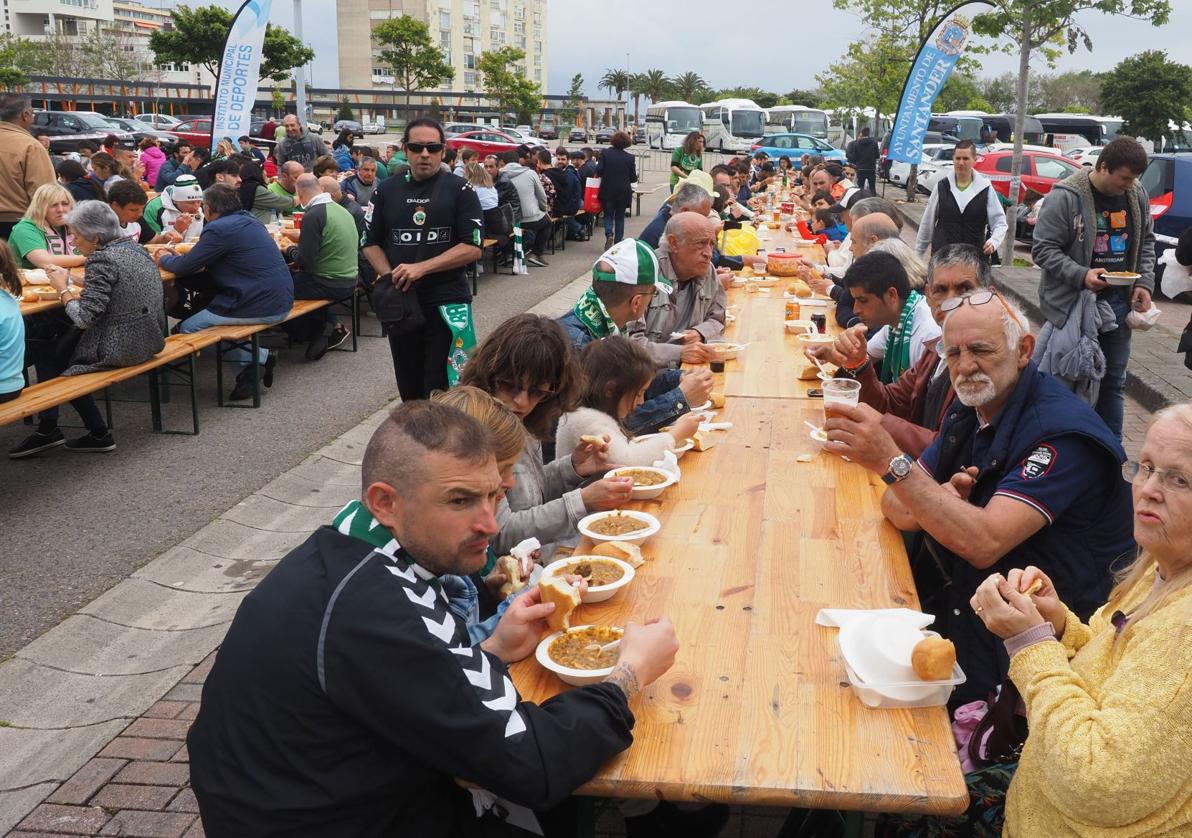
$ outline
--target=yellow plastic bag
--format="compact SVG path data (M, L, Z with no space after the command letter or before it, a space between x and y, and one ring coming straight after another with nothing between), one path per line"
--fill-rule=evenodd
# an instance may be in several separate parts
M727 256L755 255L759 247L759 238L754 228L749 225L742 225L741 228L724 231L720 245L722 253Z

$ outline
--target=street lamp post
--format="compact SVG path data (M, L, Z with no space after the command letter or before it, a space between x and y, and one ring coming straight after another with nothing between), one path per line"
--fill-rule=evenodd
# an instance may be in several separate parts
M302 66L293 69L293 76L295 87L296 115L300 125L305 125L307 120L306 109L306 100L304 70ZM302 13L302 0L293 0L295 36L299 43L303 44Z

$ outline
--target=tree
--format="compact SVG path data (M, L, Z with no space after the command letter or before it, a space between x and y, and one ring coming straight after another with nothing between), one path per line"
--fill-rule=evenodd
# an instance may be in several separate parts
M756 87L736 87L714 91L713 99L736 98L750 99L761 107L766 108L774 107L778 103L779 95Z
M576 73L572 78L567 96L557 114L560 125L575 125L584 99L583 90L584 80L582 74Z
M271 104L275 114L283 114L285 107L285 97L280 88L275 85L272 90L271 95Z
M1074 53L1081 42L1091 52L1091 38L1077 20L1077 15L1088 10L1149 20L1156 26L1167 24L1171 11L1170 0L988 0L993 7L993 11L977 15L973 21L974 32L996 39L1005 39L1003 49L1009 52L1018 51L1019 63L1015 102L1015 143L1009 191L1011 202L1006 215L1012 219L1016 216L1022 168L1022 149L1031 58L1038 51L1046 56L1056 43L1066 43L1069 52ZM1012 265L1014 236L1007 236L1003 248L1003 263Z
M897 112L903 82L906 72L905 47L888 36L883 36L870 43L859 41L852 44L841 60L829 66L827 71L816 76L822 94L821 107L857 111L864 107L872 108L882 115Z
M990 111L991 105L982 96L976 81L966 75L959 73L953 73L938 96L936 108L940 111L965 110L973 110Z
M178 6L171 11L173 29L154 31L150 38L150 46L157 64L187 63L201 65L214 75L218 72L224 45L233 20L233 13L215 5L196 7ZM313 50L303 45L286 30L269 24L266 30L262 52L261 77L281 82L289 77L292 69L309 63L314 57Z
M82 52L83 60L88 63L93 71L91 75L106 79L127 80L137 79L144 69L137 57L138 45L134 39L127 34L114 31L103 31L98 27L93 27L87 35L79 39L77 47Z
M348 98L345 95L342 99L337 112L336 119L339 120L355 120L355 116Z
M1071 71L1058 74L1040 75L1037 93L1038 100L1029 112L1068 112L1101 113L1101 103L1102 83L1099 75L1087 69L1080 71Z
M670 85L674 95L681 101L699 104L706 100L711 91L705 80L695 72L689 71L683 74L670 79Z
M1171 123L1180 124L1192 118L1188 103L1192 102L1192 67L1169 60L1165 52L1150 49L1123 61L1103 76L1101 101L1106 110L1125 119L1121 133L1158 141L1172 136Z
M672 94L672 86L664 71L657 69L652 69L638 74L639 86L642 94L648 98L652 104L669 98Z
M823 95L821 91L815 90L794 89L787 93L784 97L787 101L782 104L797 105L812 108L820 108L823 103Z
M982 79L977 83L978 91L982 97L990 104L990 111L997 113L1008 113L1013 109L1015 100L1016 79L1013 73L1007 73L991 79Z
M29 68L29 57L31 44L24 39L7 34L0 35L0 86L7 90L15 90L29 83L25 70Z
M505 47L483 53L476 64L484 78L486 92L495 100L503 116L511 114L520 122L530 123L533 115L541 109L541 93L538 85L526 79L524 69L521 65L525 57L524 51L513 47Z
M598 87L613 93L618 99L629 88L631 79L630 75L624 70L608 69L598 83Z
M392 70L396 85L405 92L406 110L410 109L411 92L436 87L454 78L454 70L445 60L441 51L432 41L427 24L407 15L382 22L373 30L372 37L382 48L378 59Z

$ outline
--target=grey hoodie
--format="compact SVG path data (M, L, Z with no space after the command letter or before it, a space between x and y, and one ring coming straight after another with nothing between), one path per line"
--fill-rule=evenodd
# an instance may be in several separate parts
M308 173L313 170L313 163L316 158L327 153L324 141L319 137L310 133L305 125L300 125L301 133L299 138L295 139L285 136L277 145L275 157L279 169L285 162L294 161L300 163Z
M1041 272L1039 295L1041 311L1048 321L1062 328L1075 305L1092 261L1096 227L1093 196L1089 173L1082 170L1055 185L1044 201L1034 229L1032 255ZM1132 221L1128 258L1129 269L1141 275L1136 284L1154 293L1155 246L1149 196L1139 182L1127 196Z
M536 222L546 215L549 206L546 195L536 171L523 166L518 163L508 163L501 172L517 190L521 209L521 220L527 222Z

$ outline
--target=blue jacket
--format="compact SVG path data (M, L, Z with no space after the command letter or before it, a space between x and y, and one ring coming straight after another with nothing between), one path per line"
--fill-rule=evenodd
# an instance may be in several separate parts
M658 372L645 393L645 402L625 418L625 425L633 434L643 434L657 432L659 428L671 424L677 418L690 410L686 396L679 386L683 371L676 369L666 369ZM563 329L576 352L580 352L583 347L597 339L582 323L572 310L557 320Z
M294 292L291 274L280 251L265 227L247 211L239 210L205 223L197 243L189 253L182 255L164 255L160 262L161 268L178 275L192 274L207 268L219 292L207 307L212 313L228 317L249 318L270 317L289 312L293 305Z
M944 588L919 586L925 610L938 616L934 627L955 643L967 681L952 698L953 705L984 697L1005 678L1009 664L1003 642L987 630L968 604L977 587L990 575L1035 564L1049 576L1067 606L1084 621L1106 600L1112 585L1111 565L1134 555L1132 491L1119 474L1125 454L1118 440L1096 413L1056 379L1039 371L1033 361L1025 368L1011 396L989 428L979 433L976 412L954 399L946 414L937 439L922 456L934 463L934 479L942 484L963 467L976 466L980 470L968 502L983 507L992 499L1003 479L1022 468L1024 477L1031 457L1042 448L1047 440L1076 436L1096 453L1079 464L1080 483L1071 487L1081 501L1011 550L992 566L981 570L953 553L929 536L925 537L927 555L916 563L917 583L920 569L933 558L941 563L952 582ZM1053 464L1049 459L1039 476L1046 476Z
M166 159L159 169L154 185L154 189L159 192L163 191L166 186L173 185L179 175L192 173L189 167L184 164L177 162L171 154Z
M344 172L354 169L354 164L351 158L351 150L345 145L341 145L332 152L340 171Z
M577 170L574 166L569 165L563 168L563 172L570 189L568 205L565 209L565 214L573 215L581 209L583 204L584 182L581 178Z

